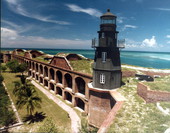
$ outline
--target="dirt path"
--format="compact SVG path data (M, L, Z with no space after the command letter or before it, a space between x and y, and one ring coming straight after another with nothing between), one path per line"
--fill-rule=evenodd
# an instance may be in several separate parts
M47 90L45 89L40 85L33 80L30 82L41 91L50 99L52 100L57 104L64 110L68 113L71 120L71 125L72 133L78 133L79 131L79 129L81 121L80 119L74 110L59 99L54 95Z

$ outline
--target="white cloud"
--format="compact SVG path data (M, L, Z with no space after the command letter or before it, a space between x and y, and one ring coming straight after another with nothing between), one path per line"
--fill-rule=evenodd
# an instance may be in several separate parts
M150 39L144 39L141 46L144 47L156 47L157 45L156 39L155 36L151 36L153 37Z
M16 29L20 28L21 27L12 22L5 20L1 19L1 23L4 23L10 26L11 27L15 28Z
M38 20L44 22L54 23L64 25L70 25L70 23L65 21L60 21L54 20L49 17L43 16L38 14L32 13L27 12L24 7L20 4L18 0L7 0L7 2L11 10L17 14L27 17Z
M102 15L102 14L99 10L91 8L86 8L86 9L74 4L66 4L66 5L71 11L76 12L82 12L88 14L92 16L98 17Z
M123 20L127 18L123 17L118 17L117 20L118 23L123 23L125 21Z
M155 36L151 36L153 37L150 39L145 39L141 42L138 42L131 39L126 38L125 41L126 39L125 43L126 41L126 48L139 48L139 51L141 49L150 48L154 48L161 47L161 45L158 46L156 40Z
M168 44L170 44L170 41L167 41Z
M124 28L123 26L122 31L127 30L125 29L130 28L134 29L139 28L137 26L133 25L124 25Z
M1 46L4 47L9 47L14 48L18 47L25 48L58 48L62 49L63 48L84 49L86 49L91 47L91 40L80 40L76 39L76 40L69 39L65 39L47 38L36 36L23 36L19 35L17 31L10 29L1 27Z
M154 9L162 11L170 11L170 8L154 8Z
M138 42L128 38L125 39L126 46L124 47L129 48L135 48L140 47L141 43L142 42Z
M12 38L16 38L18 35L16 31L11 29L5 28L2 27L1 30L1 39L5 39L10 40Z
M170 38L170 35L167 35L166 38Z
M7 2L11 4L15 4L16 5L17 4L17 0L6 0Z

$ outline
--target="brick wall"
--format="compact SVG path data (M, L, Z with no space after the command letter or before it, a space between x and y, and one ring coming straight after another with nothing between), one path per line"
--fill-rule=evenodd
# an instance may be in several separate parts
M24 57L31 59L32 59L32 55L28 52L25 52Z
M56 57L53 57L52 61L49 63L52 65L62 68L70 70L72 70L72 69L69 63L66 59L65 57L60 57L54 56Z
M150 91L149 87L140 82L141 83L138 83L137 87L137 91L138 95L142 97L147 103L150 103L162 101L170 101L170 92L157 91L151 90Z
M89 114L88 119L90 124L94 126L99 128L103 122L104 121L111 110L115 103L114 99L111 99L111 97L109 93L97 92L93 90L90 90L89 108Z

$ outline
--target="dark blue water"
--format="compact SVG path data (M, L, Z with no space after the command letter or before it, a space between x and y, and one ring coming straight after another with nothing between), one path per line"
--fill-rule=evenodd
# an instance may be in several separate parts
M125 51L121 51L121 62L122 64L126 64L138 66L154 68L163 69L170 69L170 52L166 53L162 52L163 53L157 52L143 52ZM94 59L94 50L87 50L69 49L35 49L38 50L43 51L45 53L54 55L60 52L67 53L74 53L81 54L88 58ZM14 50L14 48L2 48L2 50ZM27 49L25 50L29 50L31 49Z

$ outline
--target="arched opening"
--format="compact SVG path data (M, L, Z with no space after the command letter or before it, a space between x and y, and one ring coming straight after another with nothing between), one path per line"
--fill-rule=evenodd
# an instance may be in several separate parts
M50 79L54 80L54 73L55 73L53 69L51 67L50 70Z
M65 92L65 100L69 100L67 101L72 102L72 96L69 92Z
M31 76L31 71L29 71L28 74L28 76Z
M46 80L44 80L44 86L47 87L48 87L48 81Z
M40 74L43 74L43 67L44 66L40 65Z
M36 55L34 54L32 54L32 58L36 58Z
M85 105L84 101L79 98L76 98L76 106L82 109L83 111L85 109Z
M72 88L72 79L71 75L67 73L66 75L65 73L65 82L64 86L67 87Z
M29 69L29 63L30 62L26 61L27 66Z
M56 87L56 94L57 94L61 96L62 96L62 89L60 87Z
M36 80L38 80L38 75L36 75Z
M32 69L35 70L35 66L33 61L32 64Z
M62 85L62 73L59 71L57 71L56 74L56 83L61 83Z
M78 92L85 95L85 82L82 78L78 77L75 79L76 83L76 88Z
M31 69L31 61L29 61L29 69Z
M35 78L35 73L33 73L33 78Z
M36 72L40 71L38 69L38 64L36 62Z
M53 90L54 92L54 84L50 83L50 90Z
M48 69L45 65L44 70L44 77L48 77Z
M44 78L40 77L40 83L43 83L43 79Z

